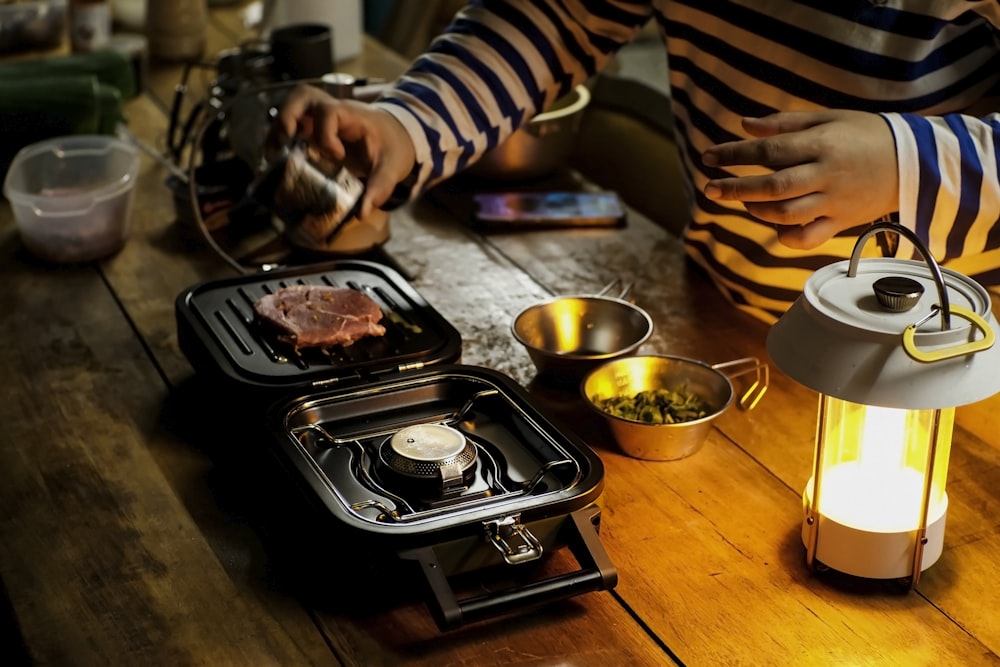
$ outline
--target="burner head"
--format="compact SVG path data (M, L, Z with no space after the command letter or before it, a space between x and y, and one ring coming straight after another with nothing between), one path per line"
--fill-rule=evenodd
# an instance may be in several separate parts
M380 448L380 458L384 466L396 474L419 481L438 480L443 492L465 486L465 475L474 470L477 459L477 451L473 443L462 433L454 428L440 424L419 424L402 428L384 442Z

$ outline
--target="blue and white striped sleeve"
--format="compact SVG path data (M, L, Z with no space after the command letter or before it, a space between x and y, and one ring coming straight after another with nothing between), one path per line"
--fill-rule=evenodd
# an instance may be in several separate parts
M971 276L977 276L997 265L1000 258L1000 123L1000 112L980 118L959 114L928 116L906 113L883 113L895 136L900 185L899 217L901 223L915 231L928 244L928 248L939 261Z
M415 143L419 171L411 193L417 193L457 172L495 146L562 95L604 67L614 52L633 37L651 15L651 4L644 0L597 1L577 0L481 0L467 5L377 104L401 120Z

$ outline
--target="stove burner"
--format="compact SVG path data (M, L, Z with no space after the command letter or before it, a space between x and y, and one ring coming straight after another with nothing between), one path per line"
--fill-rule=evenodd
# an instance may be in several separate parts
M458 467L464 470L476 461L476 450L462 433L454 428L439 424L418 424L401 429L385 442L390 446L383 445L382 452L383 458L389 466L398 472L420 476L435 476L440 469L446 467Z
M460 430L441 424L428 423L404 427L383 442L379 450L379 459L383 466L394 473L416 481L424 482L431 481L438 483L444 496L466 489L468 485L467 476L474 471L477 460L477 449Z
M430 376L416 383L401 383L403 395L433 387L435 394L428 402L393 408L392 412L372 415L371 402L387 400L383 394L362 389L352 394L349 411L317 402L298 415L291 432L301 449L318 465L338 502L351 516L366 521L398 524L446 520L454 512L471 512L572 491L579 485L585 471L562 443L537 427L537 421L509 396L479 379L462 375Z

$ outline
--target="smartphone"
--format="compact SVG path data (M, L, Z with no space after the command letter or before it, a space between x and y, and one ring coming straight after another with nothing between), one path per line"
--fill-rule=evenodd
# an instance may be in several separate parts
M530 192L509 192L481 193L474 195L476 210L473 215L473 221L477 226L489 228L516 227L543 227L620 226L626 223L626 210L618 195L611 191L578 192L574 191L550 191Z

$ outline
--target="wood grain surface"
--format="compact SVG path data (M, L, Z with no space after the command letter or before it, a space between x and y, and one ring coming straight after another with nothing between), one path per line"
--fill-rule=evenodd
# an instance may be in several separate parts
M393 213L384 255L462 335L462 363L497 369L523 385L561 428L574 432L596 450L606 468L600 537L619 573L618 587L442 633L433 623L421 583L405 562L352 541L272 457L258 405L196 373L178 345L174 299L191 285L236 274L219 256L180 234L165 167L144 156L127 246L112 258L84 266L47 266L23 248L7 204L0 205L0 425L0 576L10 604L9 656L20 650L37 665L670 665L983 665L1000 663L1000 585L997 581L1000 468L1000 398L959 408L949 478L950 505L944 553L910 594L894 585L812 573L800 539L801 494L811 467L816 396L772 368L769 391L753 412L732 408L718 418L702 450L684 460L654 463L625 456L576 391L540 382L526 352L513 340L509 324L519 310L552 294L595 293L614 280L634 283L632 297L654 320L655 332L640 352L680 355L714 363L749 357L765 360L767 327L730 307L686 259L678 239L632 210L625 228L480 234L469 225L468 194L475 186L461 179ZM150 75L150 91L126 107L131 130L155 147L165 145L165 105L179 76L178 68L158 68ZM347 67L358 76L393 77L406 63L369 39L361 57ZM215 9L209 31L213 48L222 49L244 37L238 8ZM564 549L544 561L543 574L576 566ZM579 184L579 174L558 174Z

